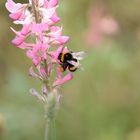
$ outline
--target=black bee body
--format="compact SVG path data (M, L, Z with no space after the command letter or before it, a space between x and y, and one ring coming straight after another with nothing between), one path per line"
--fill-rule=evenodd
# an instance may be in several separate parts
M58 57L58 58L61 63L60 65L62 69L62 71L64 71L68 68L69 71L73 72L77 70L77 66L76 68L73 64L69 63L72 61L75 62L79 61L75 58L74 59L71 53L72 52L69 52L65 53L61 52Z

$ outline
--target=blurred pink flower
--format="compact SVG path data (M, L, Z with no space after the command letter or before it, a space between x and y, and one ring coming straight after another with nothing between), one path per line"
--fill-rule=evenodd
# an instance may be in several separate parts
M89 27L85 35L86 41L89 45L96 45L100 44L104 39L106 34L107 35L112 35L117 34L119 30L119 26L116 20L109 15L105 13L105 8L102 5L98 6L93 7L93 5L89 11L88 18L89 16Z
M57 10L58 4L58 0L29 0L29 2L25 4L17 3L13 2L13 0L7 0L6 4L5 5L7 9L10 13L10 16L13 21L14 24L21 24L22 27L20 31L16 31L15 29L11 28L11 29L15 34L16 35L12 42L15 46L26 51L26 55L32 60L35 70L31 67L29 70L29 75L36 78L46 82L47 85L49 81L46 81L50 78L51 72L52 70L57 71L55 77L53 77L51 88L62 85L63 84L69 81L73 78L73 76L69 69L65 69L66 73L64 74L61 70L63 67L62 62L60 62L60 58L59 57L62 52L65 53L70 52L67 47L65 47L66 44L69 40L69 36L66 36L62 34L62 29L64 28L55 25L60 19L57 15L56 8ZM78 61L78 57L74 57L73 63L72 62L68 64L72 66L78 66L74 64L77 62L75 60L74 62L75 58ZM37 92L35 90L31 90L32 94L37 96ZM44 94L46 90L45 88L44 88L43 89Z
M20 31L16 31L15 29L11 28L11 29L15 34L15 38L11 41L15 46L26 51L26 55L32 60L32 65L29 70L29 75L41 81L42 85L41 86L41 92L37 92L34 88L30 89L30 93L43 103L45 108L45 116L47 119L46 123L54 119L60 101L61 95L59 91L59 87L73 79L73 72L78 69L80 65L80 61L83 57L83 52L73 52L68 49L65 45L69 40L69 36L62 35L62 27L55 25L61 19L57 15L56 10L58 6L58 0L29 0L27 4L16 3L11 0L7 0L5 5L10 14L9 14L14 24L20 24L22 27ZM46 140L48 135L48 131L45 135ZM47 126L47 132L49 128L47 123Z

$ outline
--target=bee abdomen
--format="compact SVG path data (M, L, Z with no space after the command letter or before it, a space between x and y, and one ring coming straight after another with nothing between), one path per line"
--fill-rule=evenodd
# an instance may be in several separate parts
M70 66L68 67L69 71L74 72L77 70L77 67L73 66Z

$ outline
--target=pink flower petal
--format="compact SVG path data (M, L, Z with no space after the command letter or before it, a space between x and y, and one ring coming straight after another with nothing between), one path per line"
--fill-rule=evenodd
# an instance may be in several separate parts
M51 43L52 44L59 45L63 45L69 41L69 37L67 36L59 36L61 37L52 38L50 39Z
M30 24L25 25L27 24L25 24L21 30L21 34L25 36L30 32Z
M49 1L48 0L44 0L44 8L48 8Z
M62 52L63 46L59 46L59 47L56 51L52 52L50 52L52 59L53 57L56 61L57 60L60 53Z
M48 33L48 36L53 38L58 37L60 37L62 33L62 28L61 28L57 26L53 26L51 27L51 31L52 32Z
M47 31L48 29L48 24L44 23L39 23L41 24L32 24L32 31L33 33Z
M31 58L35 66L37 66L40 62L41 61L46 59L47 55L46 54L46 50L48 49L48 45L47 44L43 44L39 43L35 45L34 46L32 49L33 50L28 50L26 53L29 58Z
M17 20L21 17L22 13L23 12L17 12L16 13L12 13L8 16L12 19L15 20Z
M16 12L22 8L23 8L23 5L21 3L17 3L17 5L14 1L13 3L13 0L7 0L6 4L5 5L8 11L12 13Z
M33 56L33 54L32 50L27 50L26 55L30 58L34 57Z
M21 45L24 41L25 37L26 36L16 36L12 41L13 44L17 46Z
M28 44L23 42L23 43L15 47L22 49L29 49L29 45Z
M48 21L48 19L49 19L54 15L56 8L57 7L53 7L53 8L46 9L44 8L40 8L40 9L42 12L43 19L44 23L46 21Z
M56 14L55 12L51 19L52 20L52 24L54 24L60 21L60 19Z
M48 7L54 7L58 4L58 0L50 0L48 4Z
M61 79L57 79L53 84L53 86L59 86L66 83L71 80L72 80L73 76L72 73L70 73L68 74Z
M63 36L61 37L57 40L61 43L59 44L64 44L68 42L69 41L69 37L67 36Z
M33 22L33 18L29 11L24 11L26 12L22 14L22 18L15 21L14 20L14 24L20 24L24 25L27 24L31 24Z

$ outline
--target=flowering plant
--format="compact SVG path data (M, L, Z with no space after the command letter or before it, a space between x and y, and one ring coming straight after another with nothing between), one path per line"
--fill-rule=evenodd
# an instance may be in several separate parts
M10 13L10 17L13 21L14 24L20 24L23 28L19 31L17 31L11 27L11 29L16 35L12 42L16 47L25 50L27 57L31 58L33 63L29 70L29 75L33 77L42 81L41 93L38 93L34 88L30 89L31 94L35 96L44 104L45 108L45 112L47 123L54 119L56 112L60 102L61 95L59 91L60 86L69 81L73 78L73 71L80 67L80 63L79 62L82 58L83 52L75 53L71 52L65 45L69 40L69 36L62 36L62 27L54 25L60 21L60 19L57 14L56 10L58 7L58 0L29 0L29 3L24 4L16 3L12 0L7 0L6 7ZM56 72L52 74L52 71ZM66 71L66 74L63 72ZM47 139L47 134L46 137Z

